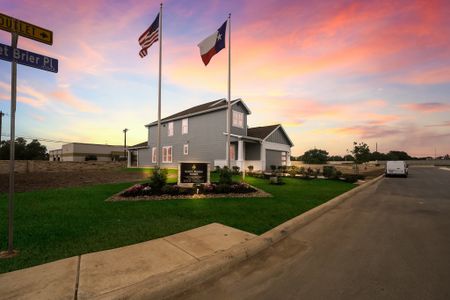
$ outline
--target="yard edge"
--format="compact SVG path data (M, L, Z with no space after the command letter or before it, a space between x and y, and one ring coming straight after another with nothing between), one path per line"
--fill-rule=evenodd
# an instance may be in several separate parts
M380 181L385 175L381 175L306 212L242 244L231 247L231 248L209 257L201 261L167 273L155 275L135 284L98 296L94 299L165 299L179 295L193 287L209 280L223 275L240 263L254 256L285 238L295 231L311 222L356 194Z

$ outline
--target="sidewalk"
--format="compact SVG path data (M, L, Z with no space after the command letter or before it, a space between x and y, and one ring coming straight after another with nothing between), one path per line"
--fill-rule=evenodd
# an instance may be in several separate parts
M87 254L77 257L73 257L42 265L0 275L0 299L90 299L100 297L108 298L107 294L142 281L153 276L169 272L195 263L225 250L254 238L255 235L216 223L208 225L166 237L120 248Z

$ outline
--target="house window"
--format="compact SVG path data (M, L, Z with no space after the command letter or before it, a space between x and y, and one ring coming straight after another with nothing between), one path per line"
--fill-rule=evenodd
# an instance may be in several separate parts
M173 130L173 122L169 122L168 125L168 136L173 136L174 131Z
M187 119L182 119L182 134L188 134L188 119L186 118Z
M281 152L281 162L282 166L285 166L287 163L287 153L285 152Z
M189 151L189 144L184 144L183 149L183 153L184 155L188 155Z
M156 156L156 147L153 147L152 150L152 163L156 163L156 159L157 161Z
M244 114L242 112L234 111L233 109L233 112L232 117L233 117L232 121L232 125L235 127L243 128L244 126Z
M166 146L162 148L163 152L162 151L163 156L162 161L164 163L171 163L172 161L172 146Z

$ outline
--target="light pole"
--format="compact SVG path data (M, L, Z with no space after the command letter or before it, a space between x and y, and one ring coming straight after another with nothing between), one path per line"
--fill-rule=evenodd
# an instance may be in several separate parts
M123 130L124 136L124 157L127 158L126 149L126 137L127 131L128 131L130 130L126 128Z

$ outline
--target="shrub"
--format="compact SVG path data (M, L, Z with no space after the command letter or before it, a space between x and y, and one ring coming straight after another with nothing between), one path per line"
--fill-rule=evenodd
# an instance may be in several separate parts
M254 166L250 165L248 167L249 173L252 173L254 168Z
M215 166L215 172L219 173L219 172L221 168L220 166Z
M233 175L231 170L227 167L224 167L219 170L219 184L231 184L232 182L232 175Z
M85 157L85 161L97 161L97 155L91 154L86 156Z
M272 172L275 172L277 168L276 165L270 165L270 170L271 168Z
M152 173L149 184L152 189L155 193L159 193L163 190L161 189L166 185L167 179L167 169L165 169L155 168Z
M334 178L337 172L336 168L333 166L324 166L323 169L323 176L326 178Z
M351 183L353 183L357 182L358 178L359 177L355 174L345 174L343 175L344 181Z
M295 176L299 171L298 167L294 166L290 166L287 172L289 173L291 177L295 177Z

